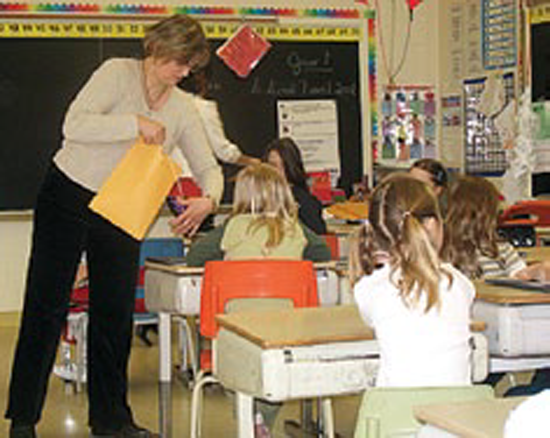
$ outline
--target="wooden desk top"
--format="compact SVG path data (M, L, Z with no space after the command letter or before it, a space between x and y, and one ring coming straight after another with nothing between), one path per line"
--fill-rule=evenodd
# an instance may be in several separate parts
M503 438L504 425L510 411L527 398L525 397L511 397L476 401L435 404L414 407L413 411L415 416L419 421L433 425L439 428L465 438Z
M236 333L265 349L270 349L282 347L313 345L324 343L366 340L374 340L374 331L364 324L355 306L337 306L335 307L322 307L261 311L246 311L230 314L218 315L216 318L220 326Z
M172 265L148 261L145 261L144 265L146 269L156 270L176 275L188 276L201 275L204 273L204 267L190 267L183 264L176 264ZM337 261L328 261L326 262L320 262L314 263L314 268L317 270L332 270L337 271Z
M538 262L545 260L550 260L550 246L538 246L534 247L521 247L517 248L517 251L525 254L525 258L527 263L531 263Z
M502 304L541 304L550 303L550 294L548 293L519 289L510 287L506 287L487 284L482 280L475 280L474 284L476 288L476 299L479 300L491 303Z
M325 307L243 312L219 315L216 318L221 327L234 332L265 349L270 349L284 347L312 345L326 343L367 340L374 340L374 333L372 329L366 326L360 315L356 306L336 306L334 307ZM483 331L486 327L485 322L473 322L471 328L475 331Z

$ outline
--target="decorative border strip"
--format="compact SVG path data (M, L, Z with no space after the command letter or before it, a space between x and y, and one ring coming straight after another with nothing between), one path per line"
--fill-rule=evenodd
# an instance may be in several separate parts
M147 24L125 22L119 23L105 22L83 22L50 21L46 22L0 22L0 38L140 38L144 36ZM252 23L254 30L268 39L273 40L325 41L340 42L358 42L361 38L361 29L356 27L330 27L324 26L316 27L310 26ZM205 20L203 28L208 38L221 39L228 38L235 33L241 23L216 23Z
M529 20L531 24L540 24L550 22L550 5L544 5L533 8L529 9Z
M286 8L244 7L237 8L225 7L195 6L173 6L151 5L111 4L105 5L97 4L70 4L48 3L33 4L22 2L15 3L0 3L0 13L10 13L19 14L23 13L56 14L83 14L91 16L102 14L119 16L132 15L172 15L172 14L245 16L296 17L351 19L368 18L365 14L371 14L370 10L365 11L353 8L345 9L337 8L320 8L308 9Z
M376 47L376 21L373 15L368 18L368 69L369 105L371 136L371 159L372 163L376 162L378 158L376 155L378 150L378 135L379 131L378 126L378 117L377 76L377 66L376 62L377 58Z

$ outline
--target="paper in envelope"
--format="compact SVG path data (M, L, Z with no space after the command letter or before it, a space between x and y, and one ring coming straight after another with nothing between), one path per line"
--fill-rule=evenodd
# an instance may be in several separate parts
M102 216L138 240L142 240L159 212L166 197L181 172L179 166L169 157L164 153L160 145L149 145L138 143L132 146L89 204L90 209Z

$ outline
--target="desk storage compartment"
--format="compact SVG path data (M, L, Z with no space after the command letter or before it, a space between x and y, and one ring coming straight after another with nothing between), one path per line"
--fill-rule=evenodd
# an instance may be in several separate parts
M271 401L283 401L289 399L342 395L360 392L374 385L379 363L379 349L376 341L339 342L307 346L284 347L269 349L263 349L256 344L232 332L222 329L215 342L214 355L214 368L216 377L228 388Z
M145 273L144 288L145 286L145 303L146 307L149 312L161 312L174 313L188 315L198 315L200 312L200 303L202 275L184 276L158 271L151 269L147 269Z
M163 312L197 316L200 312L202 274L185 275L152 269L146 269L144 282L145 294L145 306L149 312ZM318 296L322 306L334 306L340 304L339 279L335 271L327 269L318 269L316 272L318 284Z
M488 340L490 354L493 355L510 357L515 356L521 356L550 355L550 304L533 304L507 305L476 301L473 307L473 319L485 321L488 325L485 334Z

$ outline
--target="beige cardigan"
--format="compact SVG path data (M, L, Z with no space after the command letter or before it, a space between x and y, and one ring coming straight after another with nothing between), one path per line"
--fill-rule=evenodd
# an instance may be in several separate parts
M147 106L142 85L142 60L116 58L107 61L97 69L72 102L66 115L63 127L64 140L61 148L54 157L54 162L68 177L92 191L97 191L121 159L130 146L136 142L138 135L137 115L142 115L158 121L166 127L166 139L163 149L170 154L176 147L181 150L204 193L219 203L223 190L223 176L210 148L200 119L195 108L192 97L175 87L166 103L159 111L152 111Z

